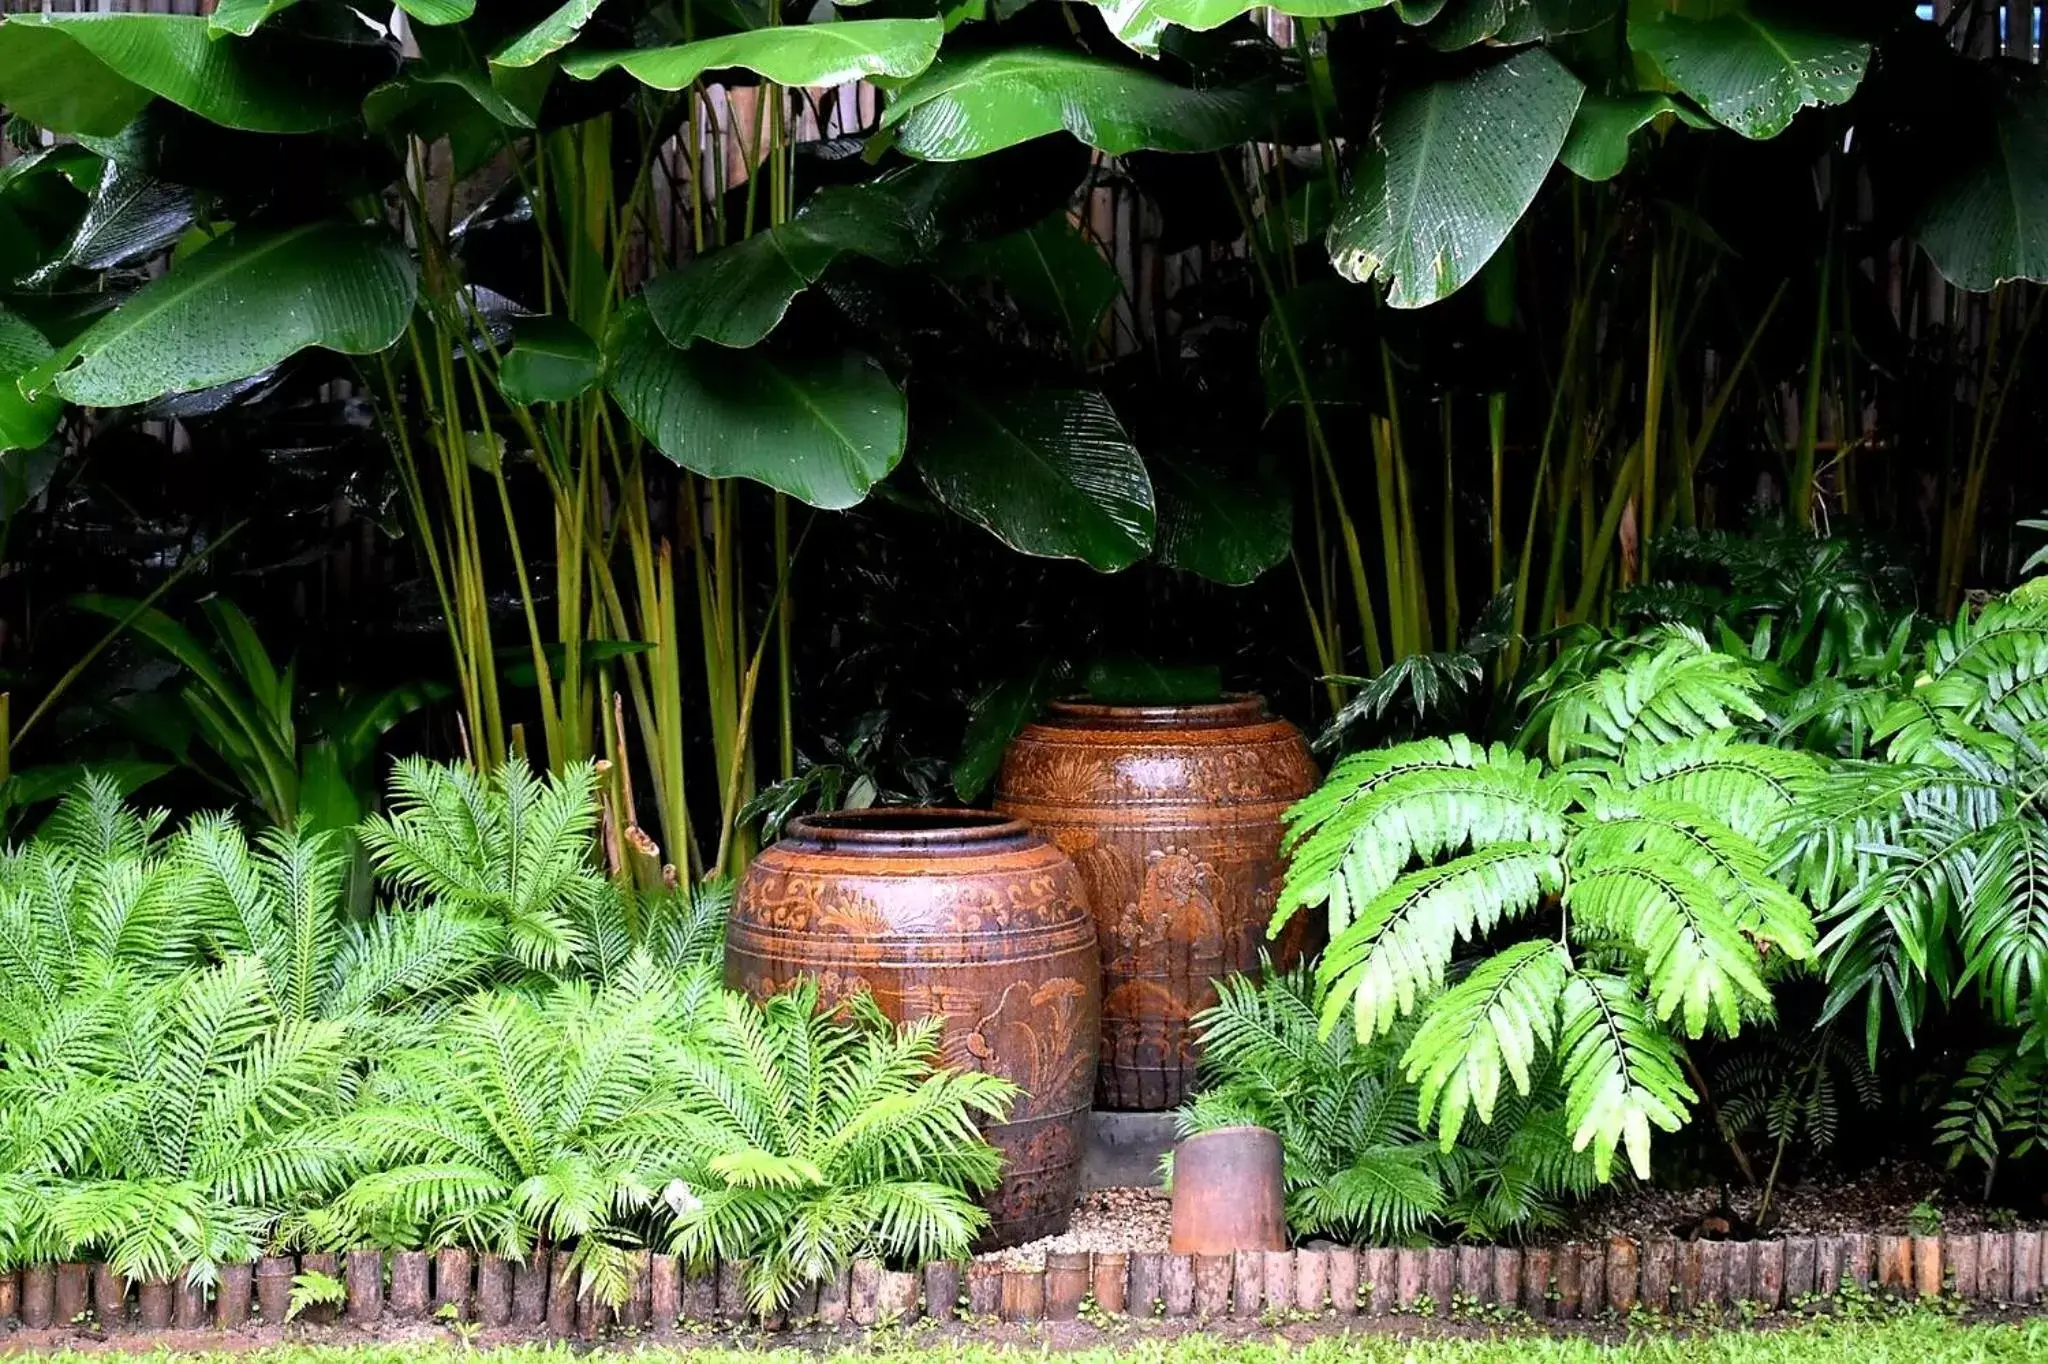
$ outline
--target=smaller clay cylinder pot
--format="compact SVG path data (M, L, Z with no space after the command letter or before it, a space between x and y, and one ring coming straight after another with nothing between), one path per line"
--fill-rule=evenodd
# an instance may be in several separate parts
M1286 1250L1288 1242L1284 1211L1283 1155L1279 1137L1267 1128L1238 1125L1202 1133L1184 1140L1175 1148L1170 1223L1170 1252L1178 1254L1219 1255L1235 1251Z

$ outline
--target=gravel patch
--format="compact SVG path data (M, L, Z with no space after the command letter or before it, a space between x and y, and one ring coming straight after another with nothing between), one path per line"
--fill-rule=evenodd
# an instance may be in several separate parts
M1106 1188L1083 1194L1068 1232L976 1257L1009 1268L1030 1270L1043 1268L1046 1254L1101 1251L1166 1252L1169 1243L1170 1201L1165 1191L1155 1188Z

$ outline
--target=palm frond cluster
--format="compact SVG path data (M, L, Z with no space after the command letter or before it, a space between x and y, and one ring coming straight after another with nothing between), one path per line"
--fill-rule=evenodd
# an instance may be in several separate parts
M408 761L395 773L390 812L359 831L382 891L370 913L350 912L347 839L298 827L249 836L229 818L203 815L179 828L125 807L111 783L88 779L26 845L0 856L0 1267L55 1258L100 1258L134 1279L211 1278L219 1267L286 1246L461 1246L523 1260L542 1248L565 1253L600 1297L622 1300L635 1247L758 1260L752 1291L763 1307L860 1253L916 1258L961 1253L986 1220L972 1193L996 1179L998 1158L973 1125L1006 1109L1011 1087L990 1077L942 1070L932 1027L894 1029L871 1008L822 1015L811 989L760 1006L722 988L717 966L729 886L642 892L619 888L594 868L595 776L587 766L544 778L515 763L491 775Z
M1242 1124L1264 1125L1279 1134L1283 1146L1288 1220L1295 1231L1390 1243L1433 1234L1488 1241L1561 1224L1565 1205L1599 1186L1590 1155L1573 1150L1554 1066L1533 1079L1531 1097L1508 1096L1492 1124L1467 1126L1449 1150L1426 1137L1415 1088L1403 1075L1401 1060L1416 1028L1407 1020L1361 1044L1350 1029L1322 1030L1314 974L1299 968L1219 982L1219 1002L1197 1017L1206 1086L1177 1115L1182 1135Z
M2027 586L1938 624L1916 616L1884 562L1855 545L1800 536L1671 536L1656 547L1665 579L1624 595L1629 631L1570 630L1530 667L1491 721L1492 743L1449 733L1351 754L1288 817L1290 867L1274 922L1311 910L1327 914L1332 939L1312 978L1234 985L1207 1021L1218 1086L1183 1113L1189 1126L1256 1119L1284 1133L1297 1223L1394 1235L1464 1230L1450 1158L1470 1169L1503 1124L1509 1134L1556 1129L1604 1182L1622 1152L1637 1176L1649 1175L1653 1132L1678 1132L1712 1091L1715 1120L1738 1157L1741 1132L1817 1151L1833 1144L1847 1107L1877 1107L1879 1044L1916 1047L1936 1028L1957 1072L1928 1135L1952 1155L1997 1166L2048 1145L2048 817L2048 594ZM1816 977L1819 1005L1779 1030L1775 997L1791 977ZM1373 1196L1333 1203L1338 1173L1353 1166L1374 1171ZM1433 1130L1436 1164L1415 1140Z

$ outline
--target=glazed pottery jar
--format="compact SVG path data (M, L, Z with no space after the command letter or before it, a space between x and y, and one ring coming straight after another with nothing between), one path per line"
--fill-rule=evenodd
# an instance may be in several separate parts
M1284 965L1298 958L1318 931L1309 915L1297 916L1270 945L1266 936L1281 880L1281 817L1286 809L1313 789L1320 775L1302 736L1290 723L1270 717L1257 696L1232 696L1214 704L1128 706L1062 701L1020 734L1005 755L997 785L996 809L1026 820L1075 859L1096 917L1104 969L1102 1040L1096 1103L1105 1109L1156 1110L1178 1106L1192 1090L1198 1061L1189 1017L1216 1002L1215 978L1257 968L1262 947Z
M944 1063L1007 1077L1022 1090L1008 1121L984 1129L1005 1160L1002 1184L986 1199L993 1220L984 1245L1008 1246L1066 1230L1076 1200L1097 1056L1101 973L1095 933L1079 874L1068 856L1020 821L987 811L889 808L799 818L752 862L736 898L727 931L727 982L758 998L787 988L803 975L819 979L825 1000L837 1000L865 987L893 1020L942 1016Z

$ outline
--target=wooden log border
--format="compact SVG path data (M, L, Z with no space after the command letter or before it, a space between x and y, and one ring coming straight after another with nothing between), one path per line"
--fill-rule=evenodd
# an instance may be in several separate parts
M1039 1323L1093 1313L1182 1320L1308 1318L1519 1310L1538 1320L1622 1319L1636 1312L1713 1316L1725 1310L1799 1309L1849 1292L1916 1298L1939 1294L1986 1305L2033 1306L2048 1302L2048 1244L2037 1230L1930 1236L1848 1233L1744 1243L1628 1238L1529 1247L1349 1248L1321 1242L1300 1250L1202 1256L1116 1251L1053 1254L1041 1269L985 1261L939 1262L905 1273L865 1259L763 1320L745 1305L745 1263L692 1267L664 1254L637 1255L633 1294L618 1312L601 1311L584 1295L566 1253L519 1262L458 1250L309 1253L221 1267L217 1288L202 1292L183 1277L133 1285L100 1262L36 1265L0 1273L0 1330L143 1335L159 1330L277 1328L295 1274L339 1274L348 1291L344 1309L309 1310L289 1325L300 1334L364 1332L458 1316L513 1335L589 1338L606 1333L666 1337L713 1320L765 1330L861 1327L927 1318Z

